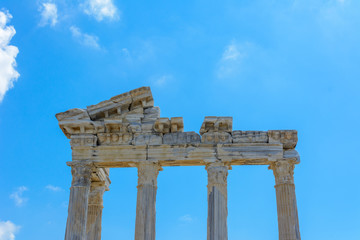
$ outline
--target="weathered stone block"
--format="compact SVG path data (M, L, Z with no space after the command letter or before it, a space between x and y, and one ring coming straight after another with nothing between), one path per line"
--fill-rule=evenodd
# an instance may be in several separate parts
M170 129L172 133L179 132L183 132L184 127L183 118L181 117L172 117L170 121L171 129Z
M222 117L209 116L205 117L204 121L201 127L200 132L201 135L207 132L228 132L228 133L232 132L232 117Z
M160 117L160 108L158 107L152 107L144 109L144 118L156 119L155 120Z
M131 133L138 133L142 132L142 125L139 123L130 123L128 126L128 131Z
M263 131L233 131L232 133L233 143L267 143L268 141L268 136L267 132Z
M297 133L297 131L295 130L270 130L268 131L269 139L269 143L282 143L284 149L290 149L295 148L298 140Z
M143 87L130 91L130 94L132 98L132 103L130 107L131 111L132 109L141 108L148 108L153 107L154 102L151 91L149 87Z
M99 145L121 145L126 144L124 145L131 144L133 137L133 135L129 133L99 133L98 136L98 141Z
M202 135L201 142L204 143L212 144L225 143L230 143L232 142L232 138L230 133L224 132L207 132Z
M165 133L169 133L170 131L170 122L169 118L160 118L155 121L154 128L155 132L165 134Z
M87 134L83 134L81 135L71 135L71 139L70 143L72 147L83 146L90 146L90 147L98 145L97 144L97 136L95 135Z
M166 144L170 145L185 144L191 144L200 143L201 141L200 135L194 132L178 132L176 133L169 133L164 135L163 138L163 143Z
M132 142L133 145L161 145L162 143L162 138L160 135L152 134L151 133L147 134L146 133L144 134L138 134L140 135L135 134L134 139Z

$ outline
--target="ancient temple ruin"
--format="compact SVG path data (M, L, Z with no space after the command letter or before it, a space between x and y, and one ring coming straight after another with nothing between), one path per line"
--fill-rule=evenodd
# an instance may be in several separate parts
M232 129L232 117L205 117L199 133L183 131L184 127L182 117L160 117L160 107L155 107L150 87L142 87L90 106L85 109L72 109L55 115L61 129L67 138L71 139L72 161L66 163L71 167L72 177L65 240L101 240L101 220L103 205L103 193L110 189L109 168L137 167L138 171L138 186L136 214L135 240L155 240L155 231L157 176L163 167L182 166L204 166L208 174L208 199L207 240L228 240L227 227L227 177L232 165L268 165L274 174L277 204L279 240L300 240L299 226L293 174L295 164L300 162L299 156L295 148L297 141L297 130L241 131Z

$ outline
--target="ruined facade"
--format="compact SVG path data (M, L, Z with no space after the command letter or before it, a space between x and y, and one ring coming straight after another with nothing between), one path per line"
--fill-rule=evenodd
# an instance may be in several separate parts
M207 240L227 240L227 177L232 165L268 165L274 174L277 203L279 235L279 240L300 240L299 226L293 174L295 165L301 161L295 148L297 141L297 130L241 131L232 131L232 117L205 117L199 133L183 131L184 127L182 117L160 118L160 108L154 106L152 94L149 87L142 87L90 106L85 109L72 109L55 115L61 129L70 141L72 152L72 161L67 163L71 168L73 178L70 193L65 240L101 240L101 218L103 206L102 195L110 189L109 168L136 167L138 171L138 187L136 217L135 240L155 240L155 208L158 174L164 167L179 166L204 166L208 174L208 217Z

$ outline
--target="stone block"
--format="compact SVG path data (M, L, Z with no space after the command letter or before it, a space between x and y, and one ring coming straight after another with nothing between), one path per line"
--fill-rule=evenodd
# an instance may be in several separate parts
M200 135L194 132L178 132L176 133L169 133L164 135L163 138L163 143L166 144L170 145L185 144L193 144L200 143L201 141Z
M233 131L232 133L233 143L267 143L268 141L268 136L267 132L263 131Z
M124 145L131 144L131 143L133 139L133 135L129 133L99 133L98 136L98 141L99 145Z
M165 134L165 133L169 133L170 131L170 122L169 118L160 118L155 121L154 128L155 132Z
M134 139L132 142L133 145L161 145L162 143L162 137L159 135L148 133L149 134L144 133L146 134L135 134Z
M269 139L269 143L279 143L283 144L283 148L286 149L290 149L295 148L298 140L297 133L297 131L295 130L270 130L268 131Z
M155 119L160 118L160 108L158 107L152 107L144 109L144 118Z
M203 134L201 140L202 143L211 144L221 144L230 143L232 142L232 138L230 133L224 132L207 132Z
M80 135L71 135L71 139L70 143L72 147L85 146L87 146L92 147L97 145L97 136L95 135L87 134L84 134Z
M181 117L172 117L170 121L171 129L169 130L173 133L178 132L183 132L184 127L183 118Z
M200 132L201 135L207 132L226 132L231 133L232 131L232 117L222 117L210 116L206 116L204 120L201 127Z

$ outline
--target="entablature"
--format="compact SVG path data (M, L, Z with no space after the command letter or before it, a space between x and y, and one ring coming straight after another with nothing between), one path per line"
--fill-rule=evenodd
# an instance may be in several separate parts
M205 117L199 132L184 132L183 117L160 117L160 108L153 106L154 101L149 87L143 87L114 97L98 104L89 106L85 109L72 109L62 113L56 114L60 127L66 136L71 139L73 161L84 160L90 160L100 167L132 167L142 161L151 161L158 162L163 166L176 166L180 165L191 166L204 165L218 161L233 165L266 165L280 159L287 159L299 163L299 155L295 149L298 139L296 130L243 131L232 129L233 121L232 117L221 117L213 116Z

